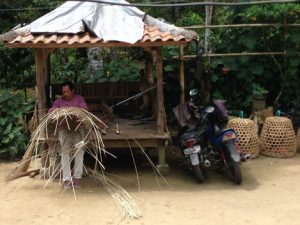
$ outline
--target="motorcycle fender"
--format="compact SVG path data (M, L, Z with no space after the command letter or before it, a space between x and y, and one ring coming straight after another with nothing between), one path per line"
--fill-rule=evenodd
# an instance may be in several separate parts
M240 162L240 156L235 146L234 147L234 143L230 142L232 143L229 143L225 144L226 148L226 149L228 152L231 158L236 162Z
M198 165L200 163L198 154L196 153L189 155L189 157L190 161L193 166Z

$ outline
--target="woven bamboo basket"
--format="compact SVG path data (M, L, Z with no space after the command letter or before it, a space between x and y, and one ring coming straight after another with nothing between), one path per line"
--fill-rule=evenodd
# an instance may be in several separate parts
M228 128L231 128L235 129L238 135L237 144L240 152L246 153L250 153L251 154L251 158L254 158L258 156L260 151L259 150L259 140L257 132L257 130L253 121L249 119L244 119L236 118L238 119L233 119L228 122Z
M293 157L296 153L297 145L296 140L296 136L290 119L283 117L268 117L266 119L261 132L260 141L260 145L261 153L267 156L282 158Z
M297 142L298 152L300 152L300 127L297 132Z

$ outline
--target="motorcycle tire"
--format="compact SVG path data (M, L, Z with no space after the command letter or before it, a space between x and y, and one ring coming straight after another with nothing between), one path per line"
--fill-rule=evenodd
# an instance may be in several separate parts
M232 176L232 180L237 184L240 185L242 182L242 175L240 165L240 161L236 161L238 160L233 158L236 156L230 154L230 152L237 152L237 150L235 144L232 142L228 143L227 143L226 147L228 152L227 161L229 171L231 176Z
M229 165L230 172L232 176L233 181L237 184L240 185L242 182L242 176L241 172L240 163L235 161L232 159L231 158Z
M204 178L203 173L199 164L197 165L193 165L193 169L194 175L196 179L199 183L203 183L204 182Z

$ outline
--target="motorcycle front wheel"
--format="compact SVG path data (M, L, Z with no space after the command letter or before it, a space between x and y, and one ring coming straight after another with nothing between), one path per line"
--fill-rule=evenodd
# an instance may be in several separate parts
M196 179L199 183L203 183L204 182L204 178L203 173L199 164L197 165L193 165L193 169L194 175Z

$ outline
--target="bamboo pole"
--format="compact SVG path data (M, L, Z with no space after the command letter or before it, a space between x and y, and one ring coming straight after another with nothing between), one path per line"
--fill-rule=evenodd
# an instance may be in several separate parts
M286 55L286 52L253 52L251 53L243 52L241 53L217 53L207 54L203 54L203 57L227 57L244 56L261 56L282 55ZM188 59L195 58L198 56L194 55L185 55L184 57L183 55L183 59ZM175 56L172 58L178 59L179 57L180 56Z
M179 51L179 77L180 93L180 100L179 98L180 104L183 104L185 101L185 83L184 66L184 62L183 58L184 54L183 46L180 46Z
M192 26L182 27L180 28L187 29L204 29L208 28L212 29L225 28L239 28L256 27L280 27L285 26L289 27L294 28L300 27L300 24L285 24L287 25L273 23L271 24L237 24L219 25L202 25L196 26L198 25Z
M211 30L212 29L208 27L212 24L211 23L213 10L213 6L211 5L207 6L205 6L206 17L205 24L206 28L205 29L205 38L204 43L205 41L204 47L205 53L209 54L210 52L211 54L210 38Z
M23 177L28 176L31 178L33 178L39 174L40 172L40 170L38 169L34 170L33 170L25 172L13 173L9 175L6 179L8 181L12 181L19 178Z

